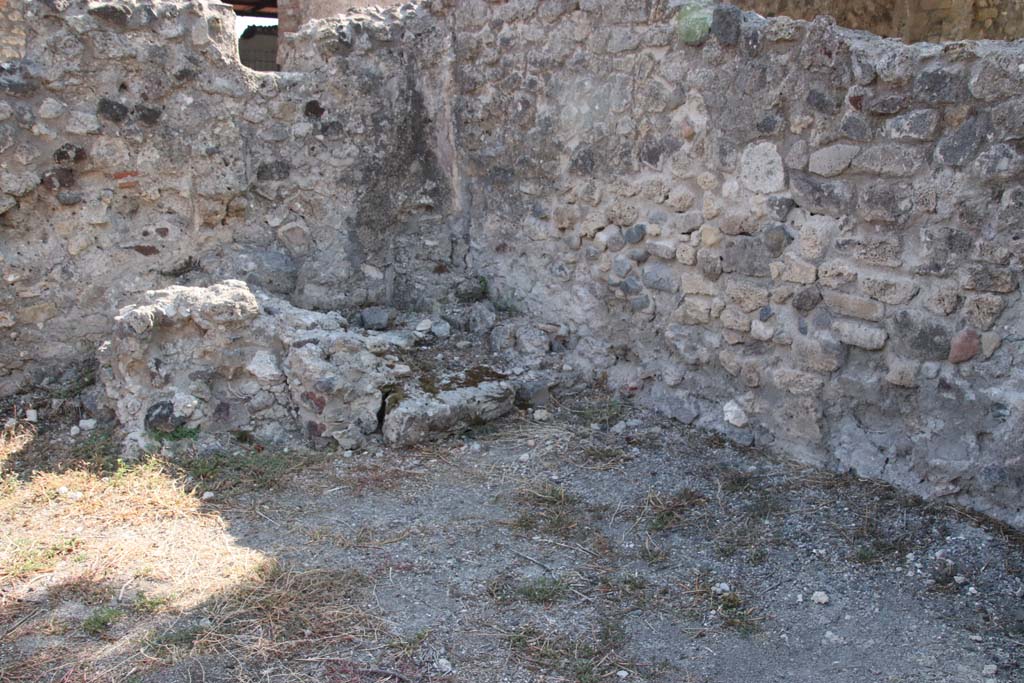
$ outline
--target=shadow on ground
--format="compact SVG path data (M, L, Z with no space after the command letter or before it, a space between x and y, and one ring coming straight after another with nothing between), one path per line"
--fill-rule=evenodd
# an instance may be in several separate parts
M537 423L524 414L422 448L344 453L276 450L240 434L218 440L178 433L142 463L123 464L115 435L101 429L70 438L76 415L54 415L38 433L24 425L6 429L0 442L0 681L252 681L401 682L652 681L714 682L1011 681L1024 679L1024 547L1018 534L956 509L903 496L886 486L792 466L753 450L744 450L617 401L577 397L551 407L551 418Z

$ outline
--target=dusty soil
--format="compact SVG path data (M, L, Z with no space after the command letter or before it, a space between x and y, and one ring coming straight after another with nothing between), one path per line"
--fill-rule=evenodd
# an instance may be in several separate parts
M144 464L117 463L117 438L102 429L73 438L67 433L76 416L49 416L37 435L26 428L5 431L6 476L0 489L0 681L134 681L521 682L532 681L815 682L1024 681L1024 541L1009 530L943 504L908 498L883 485L796 467L754 450L741 449L618 401L579 396L564 398L541 423L527 412L423 448L350 453L277 452L243 438L217 444L182 433Z

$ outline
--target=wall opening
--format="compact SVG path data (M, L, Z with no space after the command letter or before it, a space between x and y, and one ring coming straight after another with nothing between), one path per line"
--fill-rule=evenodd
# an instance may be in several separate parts
M279 39L278 1L274 0L245 0L232 3L237 16L235 26L236 34L239 44L239 57L243 65L254 70L263 71L280 71L277 55Z
M236 30L242 29L239 38L239 55L241 63L248 68L259 71L279 71L280 67L277 60L278 42L278 20L239 18L236 24Z

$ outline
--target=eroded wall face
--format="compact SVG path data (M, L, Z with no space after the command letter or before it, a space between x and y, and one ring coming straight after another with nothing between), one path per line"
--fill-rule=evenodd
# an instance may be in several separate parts
M729 7L673 9L666 2L623 0L455 0L314 23L283 41L283 74L257 74L238 67L227 14L201 4L167 3L70 7L41 13L22 70L3 75L5 140L0 250L5 281L0 320L10 342L0 348L6 391L39 369L86 356L109 328L112 313L145 289L237 277L308 307L346 310L377 301L426 310L449 294L454 278L483 275L498 307L523 313L557 334L573 368L688 422L827 467L854 469L927 495L957 500L1022 525L1024 378L1019 342L1021 253L1024 243L1024 79L1021 47L1008 44L906 45L837 29L827 21L764 20Z
M907 45L844 32L825 22L764 21L730 8L677 15L662 4L594 0L573 11L573 3L463 3L455 10L458 128L472 200L474 265L489 277L495 297L574 331L578 361L679 419L726 431L739 441L769 443L793 457L893 481L924 494L983 498L1019 523L1024 467L1017 444L1024 429L1024 379L1016 336L1022 310L1018 285L1024 232L1020 46L972 43L953 49Z
M86 358L108 333L112 312L143 291L175 284L207 284L234 276L309 308L352 309L377 301L429 309L466 250L441 229L452 203L450 171L433 151L438 129L427 114L421 91L431 91L430 70L445 50L441 34L423 35L419 42L331 63L309 63L305 74L262 74L240 67L229 8L188 2L127 3L52 2L33 5L27 59L0 74L0 267L5 285L0 291L0 391L7 392L69 362Z

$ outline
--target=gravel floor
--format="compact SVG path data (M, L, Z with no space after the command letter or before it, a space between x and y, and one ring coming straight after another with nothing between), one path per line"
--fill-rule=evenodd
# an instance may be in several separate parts
M238 591L203 596L191 607L130 614L100 639L75 628L56 637L25 626L0 643L0 659L10 676L59 642L69 671L93 671L85 662L114 661L102 647L118 641L149 654L127 667L107 667L110 676L63 680L210 681L464 681L468 683L546 681L815 682L1024 681L1024 543L1019 535L960 510L903 496L889 487L793 466L754 450L743 450L620 402L577 398L532 417L526 413L423 448L334 454L286 454L296 466L277 473L265 460L247 460L250 468L196 467L206 456L187 456L177 475L191 495L203 501L200 514L218 519L231 543L288 569ZM285 628L284 608L260 596L293 593L290 611L302 628ZM82 601L50 599L48 614L72 614ZM349 607L358 611L345 622L338 617Z

